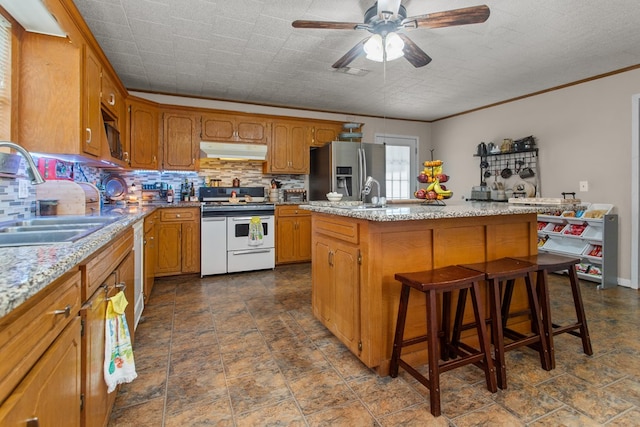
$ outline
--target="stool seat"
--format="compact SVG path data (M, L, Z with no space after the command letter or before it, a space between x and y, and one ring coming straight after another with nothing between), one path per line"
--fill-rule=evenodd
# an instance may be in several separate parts
M494 347L494 354L497 371L497 384L502 389L507 389L507 383L505 352L525 345L534 348L538 351L542 368L550 371L551 365L543 324L539 298L533 284L532 273L538 269L537 264L522 260L506 257L498 259L474 264L465 264L461 266L484 273L489 289L491 334ZM523 277L527 292L531 317L532 332L528 336L507 327L511 301L511 296L515 281ZM464 300L457 310L453 336L451 345L454 349L458 344L460 333L463 327L461 323L462 317L459 311L464 310ZM502 285L504 281L505 297L502 303ZM505 342L504 337L510 338L511 342Z
M584 354L593 355L590 337L576 269L576 264L580 263L580 258L546 253L541 253L533 256L515 258L519 260L537 264L537 273L536 283L542 310L543 322L550 358L551 367L555 369L555 346L553 336L565 333L581 338ZM568 273L571 288L577 322L562 326L552 322L550 299L548 284L548 273L564 271L565 269Z
M402 283L389 375L396 378L400 366L422 384L429 389L431 414L439 417L441 413L440 396L440 373L473 363L478 364L483 368L488 390L497 392L497 382L493 362L491 356L489 339L484 320L483 306L480 302L479 281L483 279L485 274L458 266L450 266L441 268L417 272L395 274L395 279ZM449 340L450 326L444 313L450 311L450 303L451 293L456 290L470 290L476 323L480 349L474 349L463 356L450 360L439 361L438 355L442 353ZM412 288L425 294L427 331L426 335L405 339L404 333L409 297ZM402 348L427 341L428 363L428 379L401 357ZM443 319L441 331L438 324L438 294L442 294L442 307ZM438 339L441 332L443 336L438 353Z

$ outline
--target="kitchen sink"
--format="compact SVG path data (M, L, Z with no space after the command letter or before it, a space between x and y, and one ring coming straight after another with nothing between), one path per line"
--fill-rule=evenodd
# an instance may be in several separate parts
M11 221L0 225L0 247L39 245L61 243L71 243L92 233L98 230L104 226L117 220L119 217L97 217L75 216L60 217L35 218L31 219Z

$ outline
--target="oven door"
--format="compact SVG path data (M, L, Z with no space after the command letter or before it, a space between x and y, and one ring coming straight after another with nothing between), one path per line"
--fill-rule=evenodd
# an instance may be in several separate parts
M228 244L227 263L227 271L228 273L275 268L274 229L274 216L268 215L266 216L260 216L261 223L263 230L263 237L261 242L249 242L249 226L251 217L227 217L227 240Z
M241 250L250 249L273 248L275 242L274 233L275 229L274 222L274 216L269 215L259 216L263 231L263 235L262 242L258 241L250 243L249 238L249 227L252 216L227 217L227 232L228 250Z

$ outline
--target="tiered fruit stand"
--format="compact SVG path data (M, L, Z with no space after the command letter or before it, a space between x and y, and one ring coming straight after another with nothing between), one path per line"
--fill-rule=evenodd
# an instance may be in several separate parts
M419 188L414 194L415 198L422 199L428 204L444 205L445 204L443 200L451 198L453 196L453 192L447 189L447 187L443 184L449 180L449 176L443 173L443 160L430 160L423 163L424 168L417 178L418 182L423 185L423 188Z

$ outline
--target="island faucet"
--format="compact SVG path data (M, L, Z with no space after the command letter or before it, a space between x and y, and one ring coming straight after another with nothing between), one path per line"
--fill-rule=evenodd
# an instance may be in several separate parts
M45 181L40 174L34 161L32 157L29 152L19 145L13 142L9 141L0 141L0 147L7 147L15 150L21 154L25 159L27 163L27 171L31 179L32 184L41 184L45 182Z
M380 183L371 176L369 176L366 180L363 187L362 191L363 199L364 201L364 196L370 194L371 190L371 185L375 183L377 191L377 197L373 198L372 197L372 201L374 206L384 206L385 204L380 196Z

